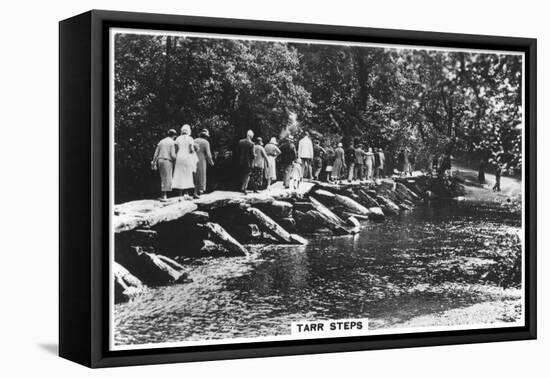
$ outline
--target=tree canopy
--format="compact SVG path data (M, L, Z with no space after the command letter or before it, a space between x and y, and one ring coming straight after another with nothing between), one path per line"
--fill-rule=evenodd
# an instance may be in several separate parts
M503 161L511 168L519 169L521 165L522 89L522 56L512 54L354 46L130 34L116 34L115 42L115 178L125 184L116 189L117 200L155 194L155 180L149 170L149 163L156 144L170 128L178 129L184 123L191 124L195 134L204 127L210 130L212 148L218 160L227 155L249 128L264 138L284 136L289 127L308 129L332 143L359 139L369 146L383 148L391 152L407 147L414 151L420 161L452 148L453 154L468 156L470 160Z

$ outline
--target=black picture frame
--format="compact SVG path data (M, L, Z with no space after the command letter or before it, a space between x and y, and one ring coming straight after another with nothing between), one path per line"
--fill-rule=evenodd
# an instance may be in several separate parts
M536 307L536 87L537 39L335 26L152 14L93 10L60 22L59 53L60 180L59 277L59 356L90 367L100 367L287 355L488 342L535 339L537 326ZM518 51L525 52L525 105L526 112L525 147L525 216L526 224L525 247L525 327L518 327L353 337L333 339L304 340L118 351L108 351L109 274L108 262L109 176L108 137L109 113L108 90L108 29L116 27L245 35L367 42L459 48Z

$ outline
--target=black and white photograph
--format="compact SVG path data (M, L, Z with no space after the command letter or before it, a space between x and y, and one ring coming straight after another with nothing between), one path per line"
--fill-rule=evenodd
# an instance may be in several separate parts
M109 31L110 256L109 349L113 350L244 343L513 327L525 326L525 57L524 52L254 36L120 28Z

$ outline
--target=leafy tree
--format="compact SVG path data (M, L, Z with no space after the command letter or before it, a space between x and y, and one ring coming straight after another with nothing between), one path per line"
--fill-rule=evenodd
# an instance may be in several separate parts
M157 192L158 178L148 168L155 145L169 128L179 129L184 122L192 125L194 134L207 127L212 135L212 148L220 161L229 156L236 142L250 129L266 139L272 136L284 136L290 126L310 129L331 143L358 139L372 147L384 147L389 158L401 148L408 148L415 153L420 164L437 155L452 153L457 157L465 156L472 162L480 159L492 163L501 162L513 169L521 168L521 81L522 64L520 55L316 44L306 44L242 40L118 34L115 39L115 152L116 201L150 196ZM230 169L223 172L232 175Z

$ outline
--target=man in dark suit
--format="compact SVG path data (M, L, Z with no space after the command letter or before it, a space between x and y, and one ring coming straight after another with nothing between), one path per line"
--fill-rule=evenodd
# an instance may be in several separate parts
M290 177L293 163L297 157L297 153L296 148L293 142L293 136L289 135L283 142L280 148L281 152L280 157L281 168L283 173L283 182L285 188L289 188L290 184Z
M252 130L248 130L245 138L239 141L238 145L239 163L239 169L242 177L240 190L246 194L251 172L252 162L254 158L254 144L252 141L254 134Z

